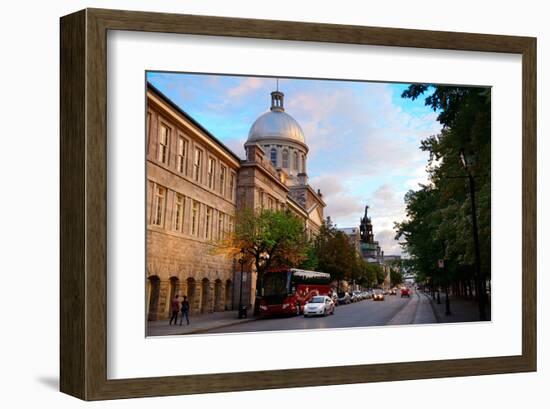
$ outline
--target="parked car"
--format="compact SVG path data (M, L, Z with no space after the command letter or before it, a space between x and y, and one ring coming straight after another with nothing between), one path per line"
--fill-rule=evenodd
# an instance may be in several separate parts
M384 292L381 290L375 290L373 296L373 300L376 301L384 301Z
M326 316L330 314L334 314L334 310L335 308L334 303L330 297L326 296L315 296L309 301L308 301L304 307L304 317L315 316Z
M397 293L397 292L396 288L392 288L391 290L390 288L389 295L396 295Z
M401 297L410 297L410 289L406 287L402 287L404 288L401 288L401 292L400 293Z
M338 295L338 301L339 305L352 303L351 302L351 298L348 292L339 292Z
M357 302L362 300L361 292L359 291L353 291L351 298L352 302Z

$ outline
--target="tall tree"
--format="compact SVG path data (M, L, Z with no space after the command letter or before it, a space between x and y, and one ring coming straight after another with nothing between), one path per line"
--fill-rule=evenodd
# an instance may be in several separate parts
M257 273L257 280L256 285L257 291L261 289L265 272L272 268L285 267L293 267L299 264L306 258L307 238L302 220L295 216L289 210L281 210L259 209L255 210L246 208L239 211L236 216L234 234L222 244L222 249L234 257L243 250L248 262L252 263Z
M407 208L407 219L401 223L396 224L397 237L403 239L403 245L411 257L413 268L419 278L446 283L450 280L469 279L475 259L475 251L472 233L472 212L467 174L461 163L461 154L476 158L469 165L468 171L474 176L477 200L476 212L480 239L481 267L484 277L490 278L490 222L491 120L491 98L490 89L477 87L458 87L423 84L414 84L402 93L403 98L415 99L427 94L424 103L438 113L437 119L442 125L442 133L426 138L419 147L429 153L428 173L430 183L415 191L410 191L405 197ZM446 276L442 277L443 271L437 269L436 261L440 258L447 260Z
M308 257L303 263L301 267L315 269L322 272L329 273L332 279L336 281L339 289L341 280L349 280L358 279L362 273L355 249L352 245L346 234L336 229L329 217L324 221L318 234L313 241L307 251Z

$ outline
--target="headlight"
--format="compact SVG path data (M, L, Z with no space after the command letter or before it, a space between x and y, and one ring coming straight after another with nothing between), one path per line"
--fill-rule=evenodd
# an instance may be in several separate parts
M282 305L282 308L285 309L289 307L289 305L290 304L286 303Z
M267 306L263 305L260 305L260 309L263 310L267 310Z

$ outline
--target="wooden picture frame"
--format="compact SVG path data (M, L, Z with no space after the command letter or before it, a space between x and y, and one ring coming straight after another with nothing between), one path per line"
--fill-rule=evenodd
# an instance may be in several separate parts
M341 384L536 371L536 39L525 37L306 23L95 9L86 9L61 18L60 50L61 62L61 112L60 125L61 139L60 164L61 168L60 289L60 388L62 392L87 400L107 399ZM107 331L106 327L107 205L106 135L107 101L107 30L123 30L285 40L507 53L520 54L522 60L522 354L514 356L360 365L332 367L330 371L319 371L315 368L111 380L107 378Z

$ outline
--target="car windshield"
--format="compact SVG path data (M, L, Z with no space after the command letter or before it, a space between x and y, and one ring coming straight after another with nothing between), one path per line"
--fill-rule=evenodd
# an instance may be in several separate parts
M324 297L313 297L310 301L310 303L324 303L325 299Z

